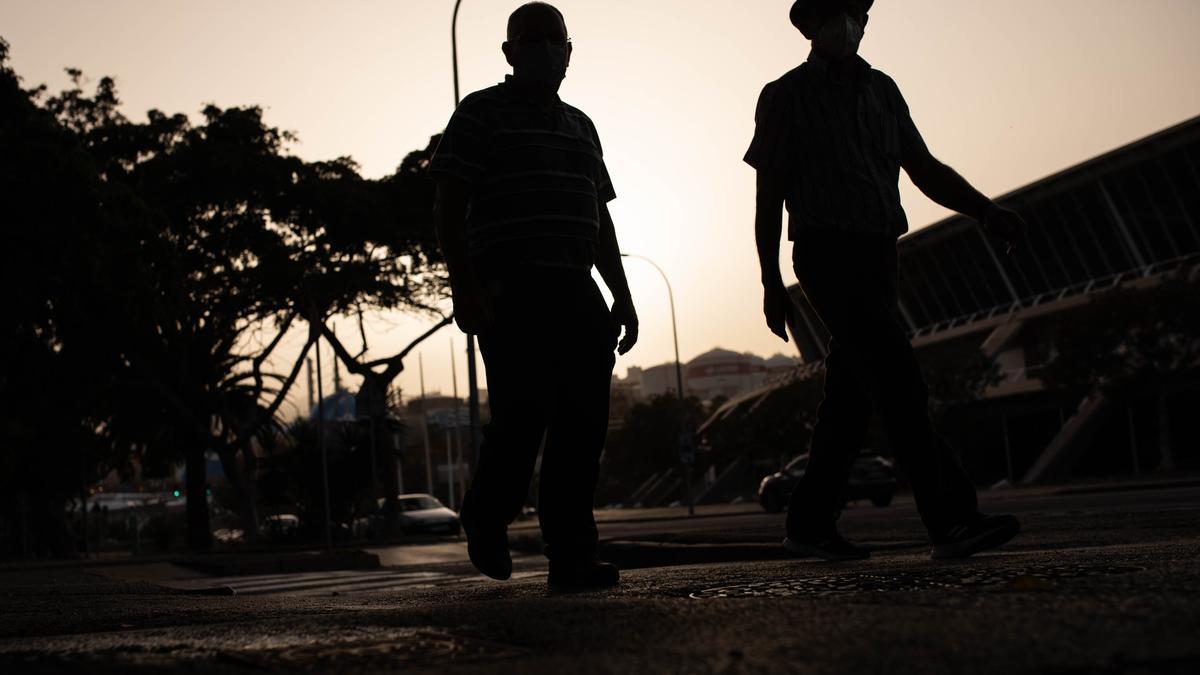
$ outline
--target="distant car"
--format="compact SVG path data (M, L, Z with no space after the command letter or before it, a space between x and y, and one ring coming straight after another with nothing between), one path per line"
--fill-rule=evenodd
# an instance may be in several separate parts
M397 524L401 532L406 534L421 533L440 533L457 535L461 530L461 524L457 514L445 506L434 496L423 493L398 495L398 505ZM384 512L385 500L381 497L378 501L378 509L366 519L364 534L369 538L385 530L386 516Z
M264 517L259 525L263 535L270 540L281 540L297 536L300 525L300 519L298 515L292 514L277 514Z
M897 488L896 472L892 460L865 452L856 458L843 498L844 502L868 499L877 507L885 507L890 504ZM792 460L780 471L762 478L758 492L760 504L767 512L777 512L785 510L797 481L805 474L810 454L805 453Z

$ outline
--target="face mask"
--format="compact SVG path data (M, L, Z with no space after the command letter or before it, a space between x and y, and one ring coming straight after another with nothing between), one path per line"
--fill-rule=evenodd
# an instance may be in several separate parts
M539 91L557 92L567 70L567 47L542 42L537 44L517 46L514 61L514 77Z
M845 13L830 19L821 26L814 40L815 44L824 52L836 58L843 59L849 58L857 54L864 32L863 26L856 20Z

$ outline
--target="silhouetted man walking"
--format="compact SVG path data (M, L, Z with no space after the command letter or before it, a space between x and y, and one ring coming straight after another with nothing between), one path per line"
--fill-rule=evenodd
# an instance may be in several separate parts
M899 168L903 167L918 188L936 202L980 221L989 231L1015 245L1025 228L1018 214L998 206L930 154L894 81L856 55L873 0L798 0L790 10L791 23L813 42L808 61L765 86L758 102L755 135L744 160L757 170L756 235L764 289L764 312L769 329L786 341L786 320L791 304L780 274L778 261L782 206L787 205L794 268L805 294L832 336L808 468L791 495L784 544L793 553L830 559L867 558L867 551L844 540L835 528L844 490L874 409L878 414L914 493L918 510L933 544L933 557L962 557L1003 544L1018 532L1019 524L1013 516L984 516L978 512L976 494L955 453L933 430L927 411L928 391L898 313L896 239L909 229L898 191Z
M584 113L560 100L557 93L569 65L571 46L562 14L550 4L535 2L520 6L510 17L502 50L514 71L503 83L466 96L452 117L429 167L437 182L436 227L450 275L456 321L464 332L477 334L487 374L491 416L470 490L465 496L461 515L472 563L485 575L504 580L512 574L506 529L524 505L539 449L543 445L538 512L550 565L549 582L552 587L572 588L614 585L620 576L616 567L596 557L597 531L592 511L600 455L606 434L614 347L623 355L636 343L638 325L607 203L615 197L594 125ZM590 274L594 264L615 298L611 312Z

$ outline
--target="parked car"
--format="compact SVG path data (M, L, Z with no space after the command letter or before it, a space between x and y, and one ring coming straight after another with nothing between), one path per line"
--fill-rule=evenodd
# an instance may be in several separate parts
M271 541L282 541L297 538L299 534L300 522L299 516L295 514L276 514L267 516L260 521L260 529L263 536Z
M892 460L863 451L856 459L843 498L844 502L868 499L877 507L885 507L890 504L897 488L896 472ZM785 509L789 501L791 493L797 482L805 473L810 455L806 453L795 458L779 471L763 478L760 484L758 493L760 503L767 512L778 512Z
M440 533L457 535L461 530L461 525L458 515L452 510L446 507L433 495L421 493L399 495L397 521L400 532L407 534L418 533ZM386 516L384 512L385 500L380 497L377 510L368 517L357 522L361 533L370 538L385 530Z

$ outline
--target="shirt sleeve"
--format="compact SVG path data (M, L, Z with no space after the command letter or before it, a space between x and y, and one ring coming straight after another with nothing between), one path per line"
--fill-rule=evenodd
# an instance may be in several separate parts
M755 114L755 132L750 145L743 159L748 164L758 170L768 169L789 170L795 165L796 157L794 119L790 98L782 89L782 85L777 81L768 84L763 88L758 101Z
M616 194L604 160L602 147L596 127L592 123L591 127L593 139L599 158L598 163L596 184L598 200L602 203L610 202L616 198Z
M928 154L927 147L911 116L909 108L898 86L889 77L890 88L892 92L893 102L897 122L902 163L906 164L915 158Z
M429 164L429 173L435 178L446 175L456 177L471 185L478 183L487 168L486 161L490 134L482 106L469 99L461 104L453 114Z

